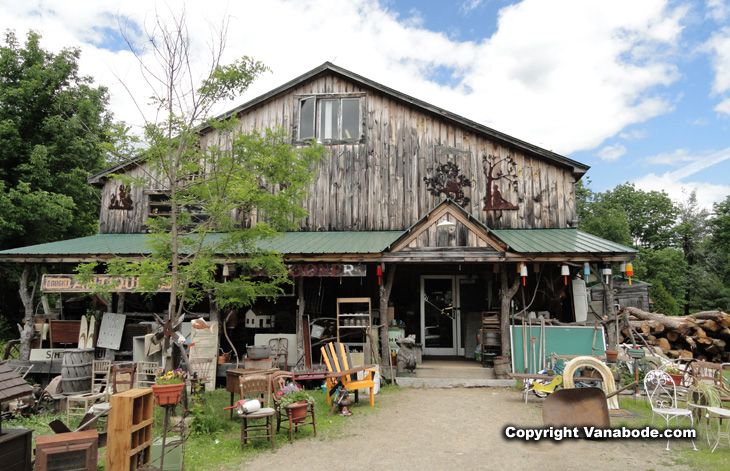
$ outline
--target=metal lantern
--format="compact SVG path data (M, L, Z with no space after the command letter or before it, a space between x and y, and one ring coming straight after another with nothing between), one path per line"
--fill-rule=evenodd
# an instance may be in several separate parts
M561 274L564 278L564 282L566 286L567 285L567 281L569 276L570 276L570 270L568 265L564 263L563 262L561 269Z

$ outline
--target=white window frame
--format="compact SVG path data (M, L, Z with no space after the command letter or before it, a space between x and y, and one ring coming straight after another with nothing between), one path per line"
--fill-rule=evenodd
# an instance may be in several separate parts
M362 121L365 110L365 93L353 93L351 94L311 94L298 96L296 110L296 129L294 137L295 141L300 142L304 142L313 138L319 143L325 144L352 143L362 142L364 139L364 127ZM325 100L338 100L337 136L325 139L322 136L321 122L322 116L322 102ZM356 136L347 137L343 137L343 102L346 100L358 100L358 127ZM304 137L301 135L302 121L303 116L301 114L302 106L305 101L311 99L315 100L312 118L314 122L313 124L314 136L308 136Z

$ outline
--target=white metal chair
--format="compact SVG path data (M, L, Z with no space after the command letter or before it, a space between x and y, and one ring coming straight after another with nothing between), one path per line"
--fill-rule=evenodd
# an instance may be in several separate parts
M654 421L654 417L658 415L665 419L667 429L673 419L676 423L679 419L684 417L689 418L692 428L694 428L693 412L687 408L682 408L678 405L676 388L672 379L667 372L659 370L653 370L648 372L644 379L644 385L652 410L652 426ZM692 440L693 447L695 451L697 450L694 440ZM668 438L666 450L670 450Z

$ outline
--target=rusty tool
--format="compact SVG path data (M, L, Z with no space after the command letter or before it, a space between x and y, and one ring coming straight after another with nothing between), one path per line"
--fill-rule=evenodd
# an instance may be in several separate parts
M545 426L566 427L577 427L590 426L598 428L610 428L610 418L606 396L602 389L594 387L584 387L582 388L560 389L549 395L543 405L543 421Z

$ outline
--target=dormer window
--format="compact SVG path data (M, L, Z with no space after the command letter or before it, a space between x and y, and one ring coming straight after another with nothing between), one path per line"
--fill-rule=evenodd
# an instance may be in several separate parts
M297 140L302 141L314 139L321 143L358 142L363 138L362 125L361 121L363 98L362 94L352 95L342 95L307 96L299 99L298 108L299 116Z

